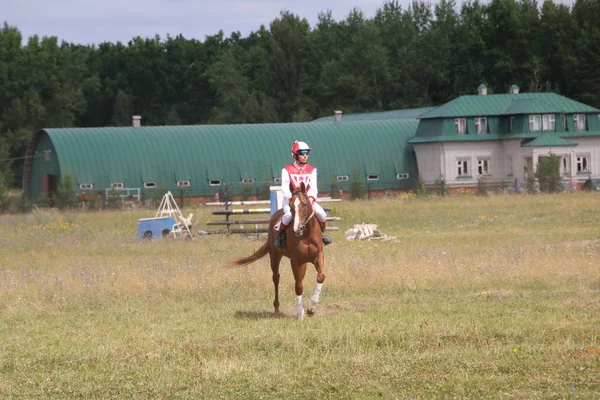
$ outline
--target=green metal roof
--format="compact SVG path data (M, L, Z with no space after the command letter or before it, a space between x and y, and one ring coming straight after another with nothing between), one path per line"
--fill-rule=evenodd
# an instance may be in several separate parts
M353 121L374 120L401 119L418 119L421 115L434 109L436 107L423 107L419 108L396 110L375 112L355 114L343 114L341 119L345 122ZM312 122L322 123L323 122L335 122L335 116L331 115L313 120Z
M592 137L596 137L600 136L600 131L582 131L578 132L560 132L560 134L547 132L535 132L508 134L492 134L470 135L416 136L408 141L410 144L443 142L465 142L488 141L500 140L521 139L535 139L542 136L552 136L560 138L571 138Z
M468 95L459 97L420 116L420 119L489 116L542 113L594 113L600 110L595 108L554 93L522 93L520 94Z
M254 178L257 182L280 176L281 168L293 161L289 150L294 140L303 140L312 147L310 162L319 169L319 190L329 191L333 175L350 175L358 171L366 184L365 174L380 174L380 180L372 183L372 189L412 187L416 176L416 164L412 147L407 141L415 135L418 119L363 121L326 124L299 123L281 124L166 126L146 127L45 129L36 133L31 141L38 155L50 148L58 161L53 170L44 171L51 163L35 160L29 173L25 169L25 187L29 186L29 197L36 198L41 174L52 174L60 177L69 167L78 183L94 183L94 191L110 187L110 182L124 182L125 187L134 188L143 187L144 182L155 181L158 186L167 185L168 190L176 190L176 180L190 180L191 186L186 189L188 195L210 195L220 188L209 186L209 180L219 179L223 182L239 182L245 178ZM411 173L411 180L397 180L396 173Z
M573 146L577 146L577 143L569 140L564 139L554 134L547 133L540 135L534 139L526 142L521 145L521 147L558 147Z

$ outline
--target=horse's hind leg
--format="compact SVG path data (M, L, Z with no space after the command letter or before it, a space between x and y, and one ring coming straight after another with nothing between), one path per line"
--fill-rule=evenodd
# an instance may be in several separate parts
M275 251L270 254L272 274L272 278L274 285L275 296L273 304L274 308L274 311L277 315L280 311L280 306L278 292L279 282L280 280L279 267L282 256L279 252Z

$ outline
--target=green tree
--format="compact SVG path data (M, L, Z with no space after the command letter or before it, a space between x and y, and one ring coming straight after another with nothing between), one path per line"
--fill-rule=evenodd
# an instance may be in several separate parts
M535 177L538 179L540 191L544 192L553 193L561 191L560 180L560 157L551 153L549 156L540 157L536 168Z
M67 169L64 174L59 180L57 184L57 190L54 201L55 204L60 210L73 209L77 208L78 204L78 201L75 189L75 180L73 175L70 169Z
M352 200L362 199L365 194L365 190L363 186L360 173L356 169L351 176L350 187L350 192Z

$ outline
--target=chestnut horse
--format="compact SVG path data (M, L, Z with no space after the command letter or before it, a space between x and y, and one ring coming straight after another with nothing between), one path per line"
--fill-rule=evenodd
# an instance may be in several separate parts
M269 252L272 272L272 278L275 290L275 298L273 304L275 313L279 313L279 296L278 292L280 276L279 271L280 262L283 256L289 257L295 281L296 307L298 320L304 317L303 296L303 282L309 261L315 266L317 274L317 283L311 299L312 303L316 305L319 301L320 295L325 277L323 270L324 262L322 238L322 232L313 210L311 201L306 194L307 189L302 182L300 188L295 190L290 183L292 195L289 201L290 209L293 217L292 222L287 230L284 249L279 249L273 244L279 232L274 228L283 215L283 210L278 210L270 219L267 241L253 255L230 262L229 266L239 266L251 263L263 257ZM306 311L311 315L313 311L310 309Z

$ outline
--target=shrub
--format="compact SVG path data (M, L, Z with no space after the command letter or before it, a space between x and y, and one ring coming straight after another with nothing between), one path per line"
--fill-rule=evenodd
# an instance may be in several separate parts
M481 177L479 178L478 179L477 192L477 196L488 196L489 194L487 188L487 184L485 178Z
M241 185L240 193L240 197L242 201L248 200L251 197L252 193L252 184L245 183Z
M45 208L51 207L51 200L47 193L43 193L37 198L36 203L36 204L38 207Z
M352 174L351 178L350 187L351 198L352 200L361 199L364 197L365 192L363 187L362 184L360 175L358 171L356 171Z
M422 175L418 175L416 185L414 192L415 194L418 198L422 198L427 196L427 190L424 182L421 176Z
M264 180L260 187L259 192L259 197L258 195L259 200L268 200L270 199L270 195L271 177L270 175L267 171L264 176Z
M57 193L53 197L54 204L61 210L77 208L78 204L77 196L75 190L75 181L71 172L68 168L65 173L59 181L57 185Z
M549 156L540 157L536 169L535 176L539 183L539 191L553 193L563 190L560 184L560 157L551 153Z
M447 195L448 191L447 184L445 180L445 178L441 173L436 180L435 182L435 186L437 189L440 196L444 196Z
M336 199L340 198L340 188L339 184L335 175L333 175L332 178L331 190L331 194L330 195L332 199Z

